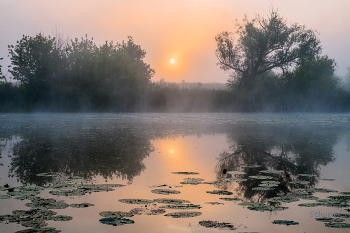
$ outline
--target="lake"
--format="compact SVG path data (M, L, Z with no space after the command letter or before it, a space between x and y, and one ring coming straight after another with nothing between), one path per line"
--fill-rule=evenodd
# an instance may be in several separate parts
M82 113L62 114L0 114L0 232L220 232L232 230L236 232L349 232L350 222L350 114L324 114L210 113L166 114L160 113L90 114Z

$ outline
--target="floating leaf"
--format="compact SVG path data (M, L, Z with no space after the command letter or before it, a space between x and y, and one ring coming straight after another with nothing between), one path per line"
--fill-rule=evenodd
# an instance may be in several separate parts
M57 230L56 228L47 227L49 228L35 228L27 229L14 232L16 233L57 233L61 232L61 230Z
M299 174L299 176L310 177L317 177L317 175L311 174Z
M179 194L180 192L180 191L168 189L155 189L151 191L152 193L165 195L174 194Z
M215 190L211 191L206 191L207 193L221 195L232 195L233 193L229 191Z
M284 225L299 225L299 223L297 222L292 221L288 220L275 220L271 223L275 224Z
M176 205L170 205L160 206L160 208L171 209L198 209L203 208L199 205L189 204L178 204Z
M303 204L298 204L298 206L303 207L312 207L321 206L324 204L320 203L301 203Z
M58 215L52 218L54 219L52 220L57 221L69 221L73 219L73 217L64 215Z
M242 201L242 199L235 197L233 198L219 198L220 200L229 201Z
M259 175L255 176L249 176L249 178L254 179L273 179L273 177L269 176L262 176Z
M154 199L155 202L165 204L177 204L190 203L190 201L186 200L176 199L160 198L158 199Z
M172 172L172 174L188 175L197 175L201 173L193 172Z
M134 221L129 219L121 218L104 218L99 220L102 224L106 224L109 225L118 226L126 224L134 224Z
M88 203L81 203L79 204L70 204L69 206L73 208L86 208L92 206L94 206L94 204Z
M138 215L157 215L162 214L166 212L166 210L162 209L156 209L140 208L135 208L130 211L131 214Z
M247 181L247 179L241 178L225 178L224 181L227 182L240 182Z
M330 223L325 223L325 226L333 228L350 228L350 224L346 223L338 223L328 222Z
M1 195L0 193L0 199L10 199L11 197L12 196L5 195Z
M214 221L206 220L208 221L200 221L199 224L200 225L207 228L216 228L224 230L235 230L238 228L235 228L233 224L229 223Z
M172 212L174 213L170 213L163 215L166 216L174 218L186 218L199 216L203 213L199 212Z
M260 165L246 164L243 164L239 165L240 167L251 168L258 168L262 166Z
M216 202L205 202L204 204L218 205L224 205L224 203Z
M261 172L259 173L273 174L279 174L284 172L281 170L263 170L258 172Z
M119 199L118 201L123 203L130 204L147 204L155 202L153 201L155 200L143 199Z
M327 222L343 222L344 220L345 219L337 218L316 218L315 217L316 221Z
M128 212L114 211L116 212L108 211L102 211L104 212L100 212L99 215L106 218L120 218L129 217L133 217L133 214L132 214Z
M263 187L256 187L252 188L252 190L265 191L273 190L275 188L272 187L267 186Z
M271 202L283 202L288 203L295 202L299 201L299 199L295 197L286 195L286 196L275 197L273 198L267 199Z
M306 185L310 184L310 182L308 181L293 181L288 183L293 184Z
M227 175L228 174L238 175L247 174L246 172L242 171L227 171Z
M337 179L329 179L323 178L319 180L328 181L333 181Z

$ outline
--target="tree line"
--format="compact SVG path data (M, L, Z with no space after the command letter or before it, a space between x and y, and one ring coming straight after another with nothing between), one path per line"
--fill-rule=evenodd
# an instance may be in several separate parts
M350 71L346 83L342 82L335 74L336 65L335 61L322 53L321 43L316 32L298 24L289 25L277 11L271 10L266 17L258 15L253 19L245 18L242 23L236 23L236 32L222 32L215 37L216 45L216 54L220 68L230 73L227 89L219 90L215 89L209 90L198 85L187 88L180 88L176 83L150 82L155 72L144 60L146 52L129 37L128 41L120 43L106 42L99 46L94 43L93 38L84 38L65 41L60 37L45 36L40 33L35 36L24 36L14 45L9 46L11 65L9 72L17 83L7 82L0 69L0 111L113 111L117 112L130 111L178 111L182 112L201 111L350 111Z

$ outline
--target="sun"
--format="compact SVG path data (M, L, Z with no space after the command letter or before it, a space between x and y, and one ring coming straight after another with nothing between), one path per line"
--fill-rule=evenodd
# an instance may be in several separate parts
M171 58L170 61L171 64L174 64L175 63L175 59L173 58Z

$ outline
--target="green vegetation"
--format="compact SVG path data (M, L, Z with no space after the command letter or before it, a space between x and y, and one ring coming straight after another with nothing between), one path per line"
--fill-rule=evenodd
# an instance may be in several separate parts
M232 73L225 89L205 89L201 83L191 85L167 83L163 79L159 82L151 82L151 78L156 72L143 61L147 53L128 36L128 41L120 43L106 42L99 46L86 36L84 38L65 41L60 37L45 36L40 33L34 36L23 36L16 44L8 46L11 65L8 70L11 77L7 78L3 74L0 65L0 112L45 111L72 112L89 112L93 111L104 112L132 112L139 111L166 112L200 112L223 111L227 112L248 111L270 111L274 112L305 111L350 111L350 71L343 80L335 75L336 62L322 53L321 43L316 32L297 24L290 24L273 9L266 18L258 15L253 19L244 18L242 25L237 23L235 32L222 32L216 36L216 55L221 69ZM7 81L11 78L14 82Z

